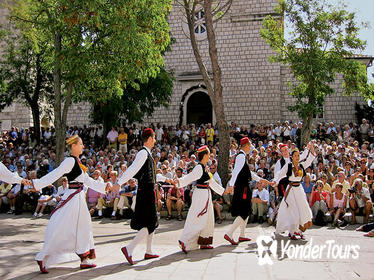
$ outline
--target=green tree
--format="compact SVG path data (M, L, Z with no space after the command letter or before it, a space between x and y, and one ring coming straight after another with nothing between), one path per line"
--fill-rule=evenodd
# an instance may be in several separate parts
M15 27L34 43L34 47L38 48L39 44L46 43L49 47L43 58L46 62L46 66L53 72L54 114L54 124L56 129L57 161L61 161L63 157L66 122L69 106L75 101L95 99L99 102L104 101L111 96L120 96L127 85L138 88L140 83L146 83L149 77L155 77L164 63L162 53L170 43L169 28L166 17L171 8L170 0L92 0L88 1L68 0L14 0L10 10L10 17Z
M355 14L346 11L346 6L334 6L323 0L281 0L275 10L280 15L281 19L269 15L263 22L263 27L260 32L262 36L275 52L270 61L284 64L290 67L293 75L296 79L296 83L289 83L291 90L290 95L296 98L295 105L288 108L292 111L296 111L304 123L302 131L301 144L305 143L309 140L314 113L318 113L324 103L326 96L333 94L332 84L339 73L343 76L343 85L344 93L348 95L357 93L367 98L371 97L366 72L366 66L351 58L364 50L366 43L358 38L359 26L356 22ZM284 20L289 24L290 32L284 36Z
M47 47L40 45L39 49L35 50L29 40L20 34L10 32L4 28L0 37L0 42L5 46L2 50L3 54L0 59L0 109L4 108L18 99L24 101L31 110L33 119L34 136L39 144L40 142L40 109L39 104L42 98L52 94L52 75L43 66L43 53Z
M148 82L140 84L139 88L135 88L129 85L125 90L122 96L113 96L104 102L100 102L98 103L92 102L94 108L91 114L92 122L98 124L103 124L104 130L107 133L111 127L121 125L120 121L122 116L126 123L130 124L134 122L142 122L142 120L145 115L150 116L154 111L154 109L160 106L167 107L173 91L173 80L172 75L162 68L156 78L150 78Z

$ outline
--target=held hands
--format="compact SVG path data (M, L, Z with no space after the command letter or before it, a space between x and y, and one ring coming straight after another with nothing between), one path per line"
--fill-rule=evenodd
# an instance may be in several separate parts
M234 188L235 187L231 186L229 187L225 190L224 194L233 194L234 192Z
M33 185L32 181L27 179L23 179L21 182L21 184L25 185L29 185L33 186Z

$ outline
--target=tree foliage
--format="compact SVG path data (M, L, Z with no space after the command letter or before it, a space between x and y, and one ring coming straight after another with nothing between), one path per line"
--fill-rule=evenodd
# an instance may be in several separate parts
M52 74L44 68L43 53L47 47L41 44L38 49L34 49L30 40L21 34L10 32L10 30L4 28L1 33L0 40L3 54L0 59L0 110L10 105L17 99L24 103L31 108L33 118L34 136L39 143L40 139L40 105L41 99L50 97L53 91L52 86Z
M91 116L93 122L99 124L104 123L104 130L106 130L113 126L121 125L121 117L125 123L142 122L143 116L150 116L158 106L167 107L173 91L173 81L172 74L168 73L165 69L162 69L156 78L150 78L147 83L141 83L138 89L128 85L122 96L114 96L106 100L105 102L93 103L94 107Z
M339 73L343 76L343 85L344 93L348 95L358 93L366 98L370 98L371 94L367 80L366 66L351 58L363 51L366 43L359 38L359 26L356 22L355 14L347 11L344 5L338 7L330 4L323 0L281 0L275 10L281 17L268 16L263 22L262 36L275 52L270 61L281 63L289 66L297 82L290 84L291 88L290 95L295 97L295 105L290 107L291 111L296 111L304 121L303 141L309 137L313 113L318 113L324 103L326 96L333 94L332 84ZM289 26L290 32L285 35L283 19Z
M53 72L54 104L54 112L57 146L57 161L62 159L64 147L64 136L68 109L72 101L92 99L103 102L110 96L120 96L127 84L139 89L139 83L146 83L150 77L155 77L164 63L162 53L168 45L170 40L168 23L166 17L171 8L171 0L92 0L88 1L66 0L13 0L11 8L10 17L18 30L33 42L34 48L38 48L40 43L46 43L49 47L44 56L47 67Z

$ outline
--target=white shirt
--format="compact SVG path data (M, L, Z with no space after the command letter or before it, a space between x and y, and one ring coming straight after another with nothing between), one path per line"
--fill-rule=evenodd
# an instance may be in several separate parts
M70 172L73 168L75 163L75 159L73 157L69 157L64 159L64 161L56 168L52 171L41 178L32 180L34 186L36 190L40 190L45 187L54 183L65 174ZM89 177L88 174L82 171L82 174L78 176L75 181L85 184L84 185L89 187L100 193L105 193L106 184L94 179Z
M0 180L9 184L21 184L22 179L17 173L13 173L7 169L5 165L4 164L0 162Z
M200 164L195 166L193 170L188 174L178 179L179 183L179 188L182 188L201 178L203 174L203 170L201 165ZM205 183L208 183L210 188L215 192L220 195L222 195L225 189L220 185L212 178Z
M254 190L252 194L252 198L254 198L258 195L261 200L266 201L267 201L268 205L269 203L269 193L267 189L263 188L262 191L260 191L257 189Z
M242 150L240 151L244 153L241 153L236 156L234 168L231 179L230 178L229 184L230 186L234 186L238 175L242 169L245 163L246 159L245 152ZM260 177L255 173L251 171L250 170L252 179L253 180L257 182L263 179Z
M122 175L118 180L118 185L122 185L128 181L135 176L147 160L148 154L152 157L151 152L146 146L143 146L145 149L140 150L136 155L134 161ZM160 174L156 174L156 181L159 182L164 182L166 179L166 177Z

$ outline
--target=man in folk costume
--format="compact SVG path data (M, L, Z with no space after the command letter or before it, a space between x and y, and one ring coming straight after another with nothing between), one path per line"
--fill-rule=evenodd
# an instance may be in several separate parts
M111 185L90 178L87 173L87 167L81 164L79 157L82 153L84 147L81 139L78 135L74 135L66 140L71 156L66 158L59 166L49 173L41 178L32 180L35 190L39 190L53 183L63 176L67 177L69 184L68 190L66 190L59 203L52 212L46 229L43 249L37 254L35 258L42 273L48 273L47 268L54 264L68 262L75 260L78 255L81 260L80 268L83 269L97 267L90 260L95 259L95 253L91 222L91 217L89 213L86 201L86 193L87 187L91 188L98 192L103 193L109 189Z
M228 192L233 192L232 206L231 210L232 216L236 217L228 232L223 237L233 245L238 245L238 242L251 241L251 239L245 237L245 230L251 209L252 192L249 186L250 181L264 182L267 184L274 184L260 177L255 173L250 170L247 162L246 157L251 151L252 145L248 137L245 137L240 140L241 149L235 159L235 163L231 178L229 182ZM240 226L240 234L237 242L233 240L233 232Z
M150 128L146 128L142 134L142 138L144 145L142 149L137 154L132 164L122 175L118 180L118 184L121 186L132 178L136 178L138 181L138 185L134 215L130 224L131 228L139 231L131 243L126 246L121 248L122 253L124 254L128 262L133 265L132 255L136 246L145 239L147 240L147 246L144 258L149 259L160 257L152 252L152 243L154 231L158 226L158 220L156 206L155 186L156 182L156 169L154 160L151 153L151 150L154 146L156 141L154 131ZM172 181L161 175L157 176L157 181L172 183Z
M175 180L175 183L181 188L190 184L196 180L196 186L193 192L192 199L192 203L189 209L182 235L179 239L179 243L183 252L185 253L189 250L198 249L199 245L201 249L212 249L214 225L214 213L211 195L211 189L221 196L224 192L224 188L217 183L213 178L212 174L206 171L206 165L210 158L210 152L208 146L203 146L197 150L199 162L189 174Z
M274 169L274 175L279 173L279 172L283 167L284 166L289 164L290 162L290 152L289 147L287 144L281 143L278 145L278 149L281 154L281 158L276 162ZM277 187L279 199L280 202L284 196L287 187L289 182L288 181L287 177L283 177L280 181ZM274 221L277 214L278 209L279 205L278 205L270 217L270 221ZM303 150L305 151L300 155L300 160L302 161L306 159L308 153L307 150Z
M8 170L4 164L0 162L0 180L9 184L16 184L31 185L31 183L30 181L19 176L16 172L14 173Z

